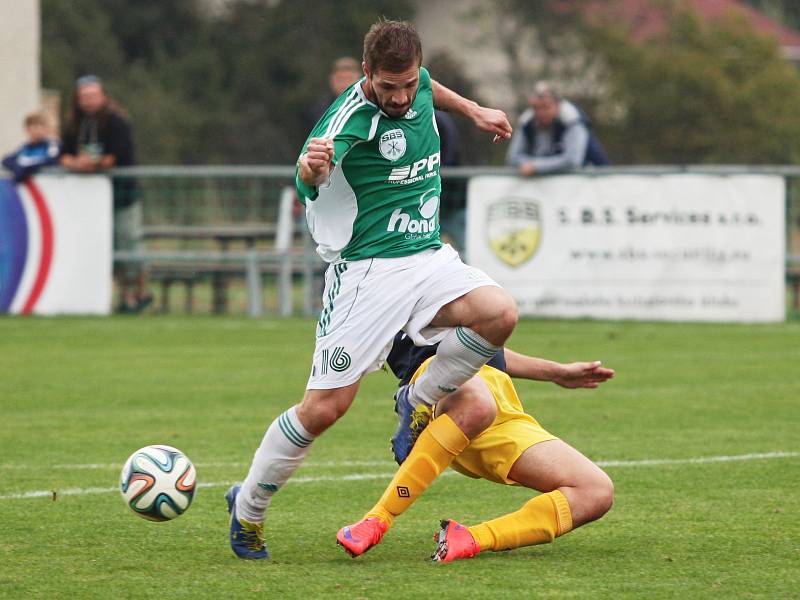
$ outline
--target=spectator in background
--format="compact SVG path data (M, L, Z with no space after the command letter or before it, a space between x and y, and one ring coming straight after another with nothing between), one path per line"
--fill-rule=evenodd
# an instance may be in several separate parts
M6 155L2 161L2 166L13 174L15 181L19 182L33 175L42 167L59 164L59 146L56 140L50 137L47 118L39 112L28 114L24 120L24 126L27 138L26 143L13 153Z
M527 176L565 171L588 165L607 166L610 162L600 142L594 135L588 118L577 106L559 96L552 86L545 82L539 82L529 99L530 108L523 113L513 134L507 157L507 164L518 168L520 175Z
M346 89L351 85L360 79L363 75L360 62L352 57L347 56L336 59L332 65L329 77L329 92L314 105L309 111L308 116L309 126L312 128L334 100Z
M442 194L440 200L440 213L441 233L444 240L452 245L461 253L465 250L466 217L465 196L466 180L443 177L442 182ZM435 109L434 114L440 141L440 164L445 167L450 166L457 166L461 164L459 132L455 121L449 113Z
M130 166L135 164L134 149L131 130L125 111L108 96L100 79L93 75L86 75L77 80L70 113L62 137L63 143L61 165L68 170L81 173L92 173L101 172L117 166ZM134 252L138 250L141 238L142 209L133 179L116 177L113 180L113 220L114 250ZM120 296L119 312L138 313L152 303L153 297L147 291L146 272L141 265L129 261L125 263L115 263L114 271Z

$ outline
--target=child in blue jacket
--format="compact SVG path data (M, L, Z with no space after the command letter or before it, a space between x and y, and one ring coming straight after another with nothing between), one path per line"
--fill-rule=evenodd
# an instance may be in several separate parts
M16 151L4 157L2 161L3 167L12 173L16 181L21 181L33 175L41 168L46 166L57 165L60 153L59 144L48 135L48 127L46 119L41 113L32 113L25 118L24 123L27 138L27 142Z

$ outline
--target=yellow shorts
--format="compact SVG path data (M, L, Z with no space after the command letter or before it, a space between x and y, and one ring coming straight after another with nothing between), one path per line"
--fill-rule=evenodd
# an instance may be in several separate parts
M507 477L512 466L525 450L538 443L559 439L547 431L531 416L525 413L512 381L506 373L489 366L483 366L477 375L487 384L497 404L497 415L491 426L472 440L470 444L454 461L451 466L455 470L467 476L509 485L519 485ZM416 380L427 368L430 358L419 367L411 381Z

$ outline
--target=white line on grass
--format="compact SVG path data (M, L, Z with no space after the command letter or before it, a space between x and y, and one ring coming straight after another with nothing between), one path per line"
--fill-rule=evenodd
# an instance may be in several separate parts
M682 459L654 459L623 461L624 460L614 460L596 461L597 465L603 467L623 467L654 466L680 464L695 464L725 462L745 461L766 459L785 458L791 458L800 456L800 452L772 452L768 453L758 453L739 455L730 455L701 457Z
M59 464L46 467L22 464L0 464L0 470L23 470L34 471L63 469L78 470L121 470L121 463L93 463ZM380 466L393 466L395 462L388 460L364 460L320 461L310 460L302 465L307 468L326 467L338 468L347 467ZM250 463L236 462L210 462L208 463L194 463L196 467L201 469L212 468L237 468L248 467Z
M599 467L622 467L655 466L675 464L694 464L743 461L780 458L788 458L800 456L799 452L770 452L768 453L755 453L740 455L728 455L679 459L610 460L601 460L595 461ZM304 468L333 467L331 468L375 466L393 466L395 462L387 460L372 460L316 461L312 460L303 464ZM116 470L121 469L120 465L115 463L88 463L84 464L60 464L51 466L48 470L59 469L84 470ZM195 463L197 469L216 468L229 468L246 467L250 464L238 462ZM0 469L28 470L37 471L42 469L27 465L2 464Z
M13 500L46 497L50 498L64 496L99 494L118 492L118 487L95 487L91 488L69 488L61 490L40 490L4 495L0 495L0 500ZM379 479L390 479L395 473L387 472L388 473L355 474L340 476L335 475L298 477L292 478L289 483L295 484L312 483L328 481L353 481ZM227 487L236 482L230 481L218 482L198 483L196 487L202 488ZM454 472L446 472L442 475L454 474Z
M595 461L600 467L641 467L669 465L714 463L774 459L800 457L800 452L780 452L755 453L740 455L729 455L674 459L617 460ZM69 488L61 490L38 490L0 495L0 500L14 500L46 497L55 499L60 496L82 495L112 493L119 491L119 487L94 487L90 488ZM290 480L289 484L299 484L332 481L355 481L381 479L389 479L395 475L393 471L383 473L373 473L342 475L298 476ZM354 466L368 466L392 464L386 461L343 461L341 462L329 462L330 466L343 466L347 464ZM206 488L223 487L232 485L232 481L197 483L197 488ZM442 475L453 475L454 471L447 471ZM321 465L327 463L315 463Z

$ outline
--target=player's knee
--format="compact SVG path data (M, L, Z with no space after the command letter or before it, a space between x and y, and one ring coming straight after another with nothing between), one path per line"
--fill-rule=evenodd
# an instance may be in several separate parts
M508 294L504 293L501 298L496 307L496 314L495 321L497 333L507 338L512 332L518 321L518 311L515 300Z
M316 407L314 414L314 420L316 427L319 431L323 431L332 426L345 413L334 404L330 403Z
M591 520L595 520L600 518L610 510L613 504L614 496L614 488L612 480L603 472L602 476L598 476L587 488L585 491L587 510Z
M510 336L518 322L519 316L518 310L515 301L509 297L510 303L503 313L502 318L502 324L505 331L507 331L507 335Z
M298 417L302 425L311 433L315 435L319 435L334 424L337 420L343 416L351 403L341 401L334 397L324 397L305 398L298 407Z
M497 414L497 405L488 389L482 388L473 388L467 384L440 402L441 412L449 415L466 436L472 439L488 428L494 421Z
M477 401L469 403L469 415L471 423L472 438L489 427L495 419L497 414L497 407L495 401L488 402L481 398L476 398Z

